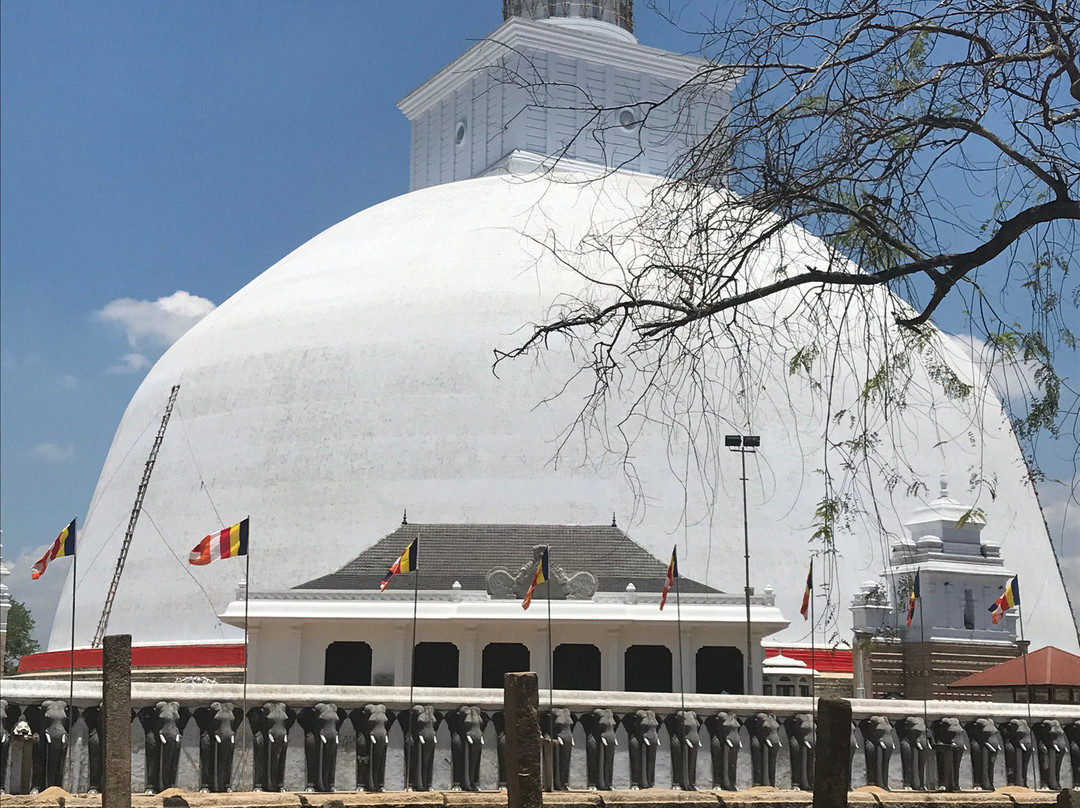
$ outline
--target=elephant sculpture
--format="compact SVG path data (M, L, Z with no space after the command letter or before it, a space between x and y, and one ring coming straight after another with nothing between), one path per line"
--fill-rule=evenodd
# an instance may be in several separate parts
M611 790L613 774L615 748L618 744L615 732L621 719L609 709L598 708L581 715L578 720L586 732L586 776L588 789Z
M484 743L484 733L490 717L477 706L461 706L456 710L447 712L444 717L451 734L451 790L479 791L479 775L481 759Z
M742 746L740 731L742 724L734 713L720 712L706 717L703 722L709 735L712 767L712 780L714 789L736 790L738 752Z
M381 792L385 785L386 761L389 742L389 731L394 722L396 715L394 711L388 709L382 704L367 704L364 708L351 710L349 717L356 732L356 782L358 791Z
M900 744L902 777L902 783L904 787L916 790L926 790L926 773L932 754L931 744L928 737L926 723L923 717L910 716L895 721L894 728Z
M622 723L627 732L629 753L631 789L642 789L653 788L655 783L655 772L656 754L659 743L659 728L662 720L653 710L643 709L623 716Z
M1027 774L1033 748L1032 734L1030 726L1025 719L1015 718L999 724L998 728L1002 738L1005 759L1006 785L1026 787L1028 779Z
M155 705L142 708L136 714L144 733L145 741L145 793L152 794L176 786L182 734L190 717L190 711L175 701L160 701Z
M296 712L283 703L279 702L268 702L262 705L249 709L247 716L252 735L253 763L253 791L263 791L280 792L284 790L284 776L288 744L288 735L296 720Z
M498 788L501 790L506 788L507 779L506 766L506 758L505 715L502 711L495 711L491 717L491 722L495 730L496 736L497 766L497 772Z
M754 786L775 786L776 763L780 745L779 724L773 716L760 711L746 718L744 724L748 731L750 743L752 780Z
M1002 746L1000 733L994 721L988 718L978 718L966 722L965 727L968 736L971 760L973 785L979 789L994 791L994 770L998 753Z
M885 716L870 716L859 721L859 729L862 736L866 771L867 784L888 789L889 768L891 757L896 747L892 732L892 726Z
M1053 719L1045 719L1034 724L1033 728L1035 737L1039 769L1043 787L1056 791L1061 789L1060 780L1060 768L1068 747L1065 732L1060 722Z
M232 792L231 782L235 744L235 734L243 720L243 710L230 702L213 702L207 707L199 707L192 713L199 730L200 765L199 770L199 792Z
M696 790L696 775L698 750L702 745L700 739L700 721L693 710L681 710L667 716L664 721L664 725L668 731L672 773L672 788L690 791Z
M1067 738L1072 772L1072 784L1074 789L1080 788L1080 719L1075 719L1065 724L1063 728Z
M7 775L10 752L11 734L22 710L15 704L0 698L0 794L7 794Z
M88 778L88 794L99 794L101 790L102 776L102 741L101 706L89 706L82 711L82 716L87 732Z
M67 747L70 728L78 720L79 710L72 707L70 717L66 702L59 700L45 700L39 705L28 706L24 711L23 716L39 737L33 751L33 772L31 793L33 794L52 786L62 786Z
M432 786L437 731L443 720L442 714L431 706L423 705L414 705L410 713L408 726L402 726L405 737L406 788L418 791L430 791Z
M792 788L807 791L812 790L813 785L815 745L816 740L814 715L810 713L801 713L785 718L784 725L787 736L790 761Z
M936 719L931 725L937 768L937 778L938 788L948 791L960 791L959 774L965 746L966 734L958 719L950 717Z
M846 762L846 781L849 791L852 787L853 777L853 767L855 755L861 748L859 734L857 731L857 723L852 721L850 727L850 748L848 758Z
M578 719L576 715L567 708L556 707L542 715L540 721L541 731L548 743L545 748L549 749L552 759L552 789L558 791L569 791L569 778L572 750L574 745L573 732Z
M320 702L311 707L302 708L298 715L298 721L304 732L306 781L304 789L308 792L334 792L339 729L346 716L345 712L334 704Z

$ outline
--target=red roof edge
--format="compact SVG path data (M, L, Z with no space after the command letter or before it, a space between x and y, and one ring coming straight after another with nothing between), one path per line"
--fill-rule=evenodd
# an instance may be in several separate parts
M1053 646L1048 646L1029 653L968 676L949 684L950 688L1024 687L1025 683L1034 686L1080 687L1080 657Z
M851 650L843 649L813 649L802 647L775 646L765 648L766 659L774 657L782 653L785 657L801 661L815 670L824 673L853 673L853 654Z
M209 645L155 646L133 646L132 651L132 668L151 668L244 667L244 648L242 644L214 644ZM21 657L18 668L18 673L27 673L70 670L72 663L72 652L67 650L35 653ZM76 670L98 669L102 667L102 649L74 649L74 666Z

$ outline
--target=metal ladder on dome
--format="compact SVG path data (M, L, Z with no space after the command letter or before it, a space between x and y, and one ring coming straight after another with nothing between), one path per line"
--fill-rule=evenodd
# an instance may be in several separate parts
M146 491L167 426L181 385L176 384L172 388L160 425L144 469L143 475L129 519L117 562L103 608L102 614L91 644L92 649L100 647L108 624L115 596L124 567L137 521L141 511Z

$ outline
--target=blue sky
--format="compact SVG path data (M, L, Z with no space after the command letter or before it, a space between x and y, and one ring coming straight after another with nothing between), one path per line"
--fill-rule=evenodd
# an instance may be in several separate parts
M411 0L407 3L347 2L72 2L5 0L0 9L0 500L5 560L15 573L9 582L15 597L27 601L45 634L62 574L29 583L28 564L72 516L85 513L115 427L147 367L188 324L297 246L358 210L408 190L408 125L394 103L502 22L500 0ZM696 46L638 3L636 35L645 44L687 52ZM1066 525L1063 495L1049 494L1048 517L1055 535ZM1073 533L1065 563L1080 592L1080 542ZM1070 457L1075 445L1055 452Z

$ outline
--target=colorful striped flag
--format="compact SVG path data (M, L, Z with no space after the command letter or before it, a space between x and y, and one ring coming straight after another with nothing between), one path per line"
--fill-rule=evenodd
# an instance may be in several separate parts
M1002 594L989 609L992 614L992 623L997 624L1004 615L1006 611L1020 604L1020 597L1018 581L1018 576L1014 576L1006 585L1004 592Z
M62 530L49 549L32 567L32 579L36 580L44 574L49 563L56 558L74 556L76 544L76 517Z
M811 559L810 565L800 611L804 621L808 619L809 612L812 594L813 582L813 559Z
M678 578L677 557L676 558L677 544L673 549L669 564L667 569L665 582L662 591L661 599L659 608L662 612L666 603L668 592Z
M913 580L910 593L906 617L906 625L910 628L916 608L916 603L920 595L920 574L917 570Z
M549 548L545 547L543 551L531 584L522 603L523 609L527 610L530 606L535 588L540 584L549 580Z
M248 554L249 517L240 522L222 530L216 534L207 535L190 552L188 561L190 565L201 566L206 565L217 559L228 558Z
M382 580L380 586L380 592L385 591L392 577L399 573L405 573L414 571L418 569L418 548L419 534L400 555L390 568Z

